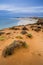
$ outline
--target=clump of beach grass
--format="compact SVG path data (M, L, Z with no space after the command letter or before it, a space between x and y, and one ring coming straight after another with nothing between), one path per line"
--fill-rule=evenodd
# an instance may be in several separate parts
M19 49L23 47L23 48L27 48L28 46L26 42L18 40L15 40L15 41L5 48L2 53L3 57L6 57L11 55L17 50L15 49Z
M0 41L6 40L5 39L5 37L4 36L0 36Z
M23 45L24 48L28 48L28 46L26 42L24 42Z
M27 34L27 37L32 38L32 34Z
M20 36L16 36L16 38L21 39L23 39L22 36L18 35Z
M8 29L15 30L20 30L20 29L16 27L12 27Z
M25 25L22 29L23 30L28 30Z
M6 35L10 35L12 33L9 32L7 33L6 34Z
M28 33L24 30L22 30L21 33L22 34L24 35Z
M6 32L0 32L0 36L4 34Z
M35 31L38 32L42 30L40 28L36 28Z

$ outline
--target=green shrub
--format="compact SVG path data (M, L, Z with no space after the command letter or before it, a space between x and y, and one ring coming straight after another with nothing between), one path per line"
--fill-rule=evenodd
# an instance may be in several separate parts
M7 47L3 50L2 55L5 57L9 56L13 54L13 48L11 47Z
M22 34L26 34L28 33L24 30L20 33Z
M20 30L20 29L16 27L12 27L8 29L15 30Z
M5 57L12 55L16 49L16 48L20 49L22 47L27 48L27 46L26 42L20 41L19 40L15 40L13 43L8 46L3 50L2 55Z
M33 29L37 32L41 31L41 29L39 28L35 28L37 29Z
M4 34L6 32L0 32L0 35Z
M16 36L16 38L23 39L22 36Z
M23 45L24 48L28 48L28 44L27 46L26 42L24 42Z
M28 30L25 26L21 29L24 30Z
M32 38L32 34L28 34L26 35L30 38Z
M12 33L9 32L7 33L6 34L6 35L10 35Z

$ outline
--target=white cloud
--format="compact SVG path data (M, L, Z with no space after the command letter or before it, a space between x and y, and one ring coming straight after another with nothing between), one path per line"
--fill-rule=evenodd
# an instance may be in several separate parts
M1 4L0 6L0 10L5 10L9 11L13 13L42 13L43 11L43 6L38 7L40 6L27 7L20 7L13 5Z

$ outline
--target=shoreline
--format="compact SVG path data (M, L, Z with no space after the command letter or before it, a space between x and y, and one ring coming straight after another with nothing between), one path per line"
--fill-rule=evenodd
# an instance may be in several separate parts
M24 25L37 23L38 19L36 18L29 18L31 17L27 18L23 17L25 18L12 18L11 20L16 20L14 19L19 20L17 24L18 25L9 25L8 27L4 27L0 28L0 30L2 30L8 28L15 26L20 26ZM13 21L15 22L17 21ZM26 23L26 21L27 21L27 22ZM7 25L7 24L6 23L6 25Z

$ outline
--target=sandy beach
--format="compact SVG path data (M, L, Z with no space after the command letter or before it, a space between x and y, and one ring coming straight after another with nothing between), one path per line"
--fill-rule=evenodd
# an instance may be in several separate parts
M0 35L0 38L1 36L4 37L4 40L0 40L0 65L43 65L43 30L41 25L41 30L37 32L37 31L36 31L31 28L31 26L36 26L36 27L40 25L36 25L36 24L33 25L32 23L31 25L25 25L26 28L29 30L25 30L27 32L26 34L23 35L23 34L21 34L22 29L24 26L17 26L16 28L18 28L18 30L15 30L15 29L10 29L10 28L7 28L3 30L0 30L0 32L4 32L4 34ZM13 53L14 54L5 58L2 55L3 50L6 46L9 46L14 40L21 40L21 41L25 41L27 43L28 46L28 48L21 48L15 51L15 53ZM32 38L27 37L27 33L32 35ZM22 37L22 39L19 38L16 38L16 36L21 36ZM35 27L34 27L35 28Z

